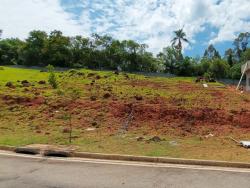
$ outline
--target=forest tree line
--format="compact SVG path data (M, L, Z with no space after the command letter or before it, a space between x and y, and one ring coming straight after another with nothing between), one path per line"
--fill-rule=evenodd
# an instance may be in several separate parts
M118 40L106 35L102 36L94 33L91 37L76 36L72 37L64 36L62 32L57 30L53 31L49 34L43 31L35 30L30 32L27 40L21 40L17 38L0 39L0 65L14 65L37 66L43 66L52 65L56 67L84 68L95 69L99 69L120 70L132 72L161 72L173 74L180 76L203 76L217 78L231 78L236 79L240 77L240 68L243 63L250 59L250 52L249 43L250 33L240 33L233 43L234 48L228 48L222 56L211 43L205 51L203 57L199 58L188 57L183 55L183 42L189 43L183 28L174 32L175 35L170 46L164 48L160 53L155 56L147 50L148 46L145 44L141 44L133 40ZM0 37L2 32L0 29Z

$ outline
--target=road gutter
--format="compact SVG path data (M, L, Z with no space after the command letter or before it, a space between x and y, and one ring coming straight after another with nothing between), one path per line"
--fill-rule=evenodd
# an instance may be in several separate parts
M80 152L75 152L64 150L66 151L63 151L65 155L68 155L68 157L72 157L81 158L110 160L125 161L141 162L160 163L172 164L189 165L210 166L219 167L223 167L242 168L249 168L250 170L250 163L221 161L209 160L185 159L181 158L156 157L138 156L129 155L107 154L98 153ZM0 146L0 150L9 151L14 152L19 150L19 147L7 146ZM62 152L62 150L50 150L50 152L56 153L59 152L57 151ZM43 157L46 151L41 150L40 153ZM24 150L26 149L25 147L21 147L23 151ZM28 150L30 150L30 147L27 147L27 151Z

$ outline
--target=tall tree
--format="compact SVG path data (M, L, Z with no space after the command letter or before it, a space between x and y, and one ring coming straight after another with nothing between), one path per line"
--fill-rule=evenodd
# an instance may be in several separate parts
M221 57L219 53L211 43L206 50L205 50L203 58L212 59L218 59L216 58L220 59Z
M125 47L125 53L127 61L127 65L126 66L127 70L132 71L138 71L138 55L141 45L136 42L132 40L126 40L122 42Z
M24 64L30 66L35 65L42 66L46 65L46 63L45 54L48 37L46 32L37 30L33 30L35 31L31 31L28 38L27 37L26 43L22 51L22 57Z
M226 58L228 63L230 66L231 67L232 67L234 63L234 58L233 60L234 53L232 49L230 48L226 50L225 53L225 58Z
M88 38L85 38L81 36L78 36L71 38L71 45L72 59L73 67L79 68L84 67L89 67L91 63L91 56L90 42Z
M249 42L250 34L249 32L244 32L246 33L240 33L238 37L235 39L233 45L234 43L235 49L234 49L235 51L236 57L239 61L241 57L241 55L242 53L246 51L247 47Z
M48 64L50 64L54 66L68 67L72 66L72 57L70 39L69 37L63 36L62 32L56 30L51 32L48 39L48 43L46 49L46 53L48 60Z
M164 50L159 54L158 55L158 59L159 57L165 66L165 70L163 70L167 73L175 74L177 72L175 72L177 68L178 64L178 53L176 49L172 47L167 47L162 49Z
M22 63L20 61L19 54L20 56L20 51L24 44L24 42L18 39L17 39L11 38L13 39L4 39L0 41L0 64L5 65L11 65L18 64Z
M179 58L181 58L181 56L183 45L182 43L184 42L189 43L189 41L186 37L186 33L183 30L183 28L175 31L174 32L175 36L174 37L171 42L172 42L172 45L175 49L176 48L180 55Z

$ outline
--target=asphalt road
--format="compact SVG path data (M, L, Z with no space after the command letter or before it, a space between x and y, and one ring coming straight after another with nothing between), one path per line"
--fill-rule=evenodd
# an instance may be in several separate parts
M0 152L0 188L120 188L178 188L250 188L250 169L237 169L213 167L190 166L180 165L128 162L84 159L62 159L35 157L26 156Z

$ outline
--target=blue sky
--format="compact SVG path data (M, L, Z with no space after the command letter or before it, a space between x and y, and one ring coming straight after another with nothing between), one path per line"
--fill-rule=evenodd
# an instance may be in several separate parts
M171 38L173 37L173 31L183 27L192 45L184 45L184 54L192 56L202 56L205 49L209 44L214 44L222 55L227 48L232 47L232 40L241 32L250 31L250 0L150 0L27 0L23 1L17 0L1 0L0 13L0 29L4 30L2 38L17 37L25 39L28 35L29 31L36 29L44 30L48 32L55 29L61 30L64 34L69 36L78 35L90 36L91 33L108 34L119 39L131 39L150 45L148 50L156 54L164 47L170 45Z

